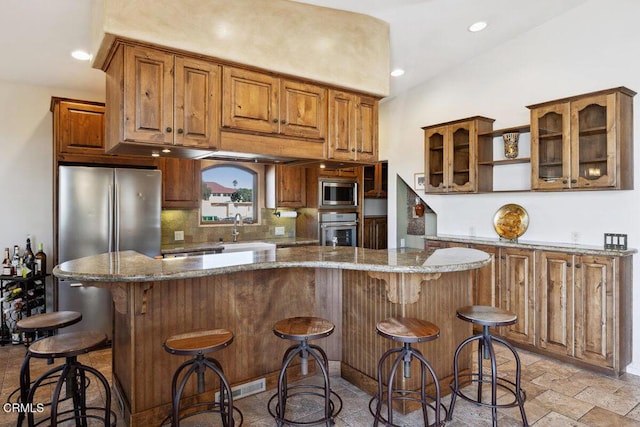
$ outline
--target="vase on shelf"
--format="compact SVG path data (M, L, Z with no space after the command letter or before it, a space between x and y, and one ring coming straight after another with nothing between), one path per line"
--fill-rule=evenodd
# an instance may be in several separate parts
M424 214L424 210L425 208L421 201L419 197L416 197L415 200L415 204L414 208L416 216L418 217L422 217Z
M518 148L519 132L509 132L502 135L504 142L504 154L505 158L510 159L514 159L518 157Z

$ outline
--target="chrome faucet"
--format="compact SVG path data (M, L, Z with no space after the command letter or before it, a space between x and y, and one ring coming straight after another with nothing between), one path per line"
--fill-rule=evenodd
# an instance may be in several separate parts
M236 213L234 217L234 222L232 235L233 237L233 242L237 242L237 238L240 233L237 229L238 221L239 218L240 224L241 225L243 225L243 219L240 213Z

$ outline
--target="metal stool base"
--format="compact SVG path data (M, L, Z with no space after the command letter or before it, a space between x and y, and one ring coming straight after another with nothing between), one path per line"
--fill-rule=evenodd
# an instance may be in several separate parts
M424 425L429 427L445 425L442 421L441 412L447 413L446 407L440 401L440 386L434 370L419 350L412 348L410 343L404 343L403 347L393 348L384 353L378 364L378 393L372 397L369 403L369 409L374 418L374 427L380 423L388 427L401 427L393 422L393 401L412 401L420 403L422 408ZM415 390L393 389L393 383L399 366L402 362L405 369L409 369L410 363L413 358L419 360L421 381L420 389ZM386 390L383 383L382 368L386 361L396 353L398 355L393 359L391 371L387 380ZM434 384L436 396L432 396L425 393L427 371L429 372ZM428 408L434 412L434 422L429 424ZM388 407L386 417L382 409L384 405ZM374 404L376 409L372 409Z
M454 378L449 385L452 391L451 403L447 417L449 422L452 418L457 397L480 406L491 408L493 425L497 427L497 409L504 408L519 407L524 427L528 426L524 405L526 398L526 392L520 387L521 369L520 359L514 347L504 339L489 334L489 326L483 325L483 332L473 336L463 341L458 347L454 355ZM496 358L493 343L494 341L506 347L512 354L516 363L515 382L502 377L498 376ZM459 355L463 348L474 341L478 341L478 350L477 355L478 371L466 374L459 374L458 361ZM497 403L497 392L499 388L504 390L513 396L513 401L506 403ZM462 388L472 384L477 384L476 397L464 393ZM491 402L483 402L482 393L485 385L490 386L491 396ZM490 360L491 366L491 373L483 373L482 360Z
M269 412L279 427L284 425L297 426L310 426L324 423L328 426L334 425L336 416L341 412L343 404L340 396L330 389L328 370L328 359L325 352L318 346L309 344L305 338L300 344L289 347L284 355L278 383L278 391L270 399L267 406ZM286 407L287 401L300 396L312 396L321 398L324 402L324 416L318 419L304 422L286 418ZM323 385L304 385L287 386L287 368L297 355L303 359L303 373L305 369L308 357L311 356L317 363L323 375Z
M76 425L87 425L87 420L94 419L101 421L106 426L115 426L117 422L117 416L111 409L111 393L109 385L105 377L96 369L78 362L76 356L66 357L65 363L48 371L35 380L29 388L25 403L35 407L34 397L38 387L55 383L53 395L50 404L50 416L36 422L32 411L27 414L27 421L29 426L37 426L46 422L48 426L56 426L67 421L76 420ZM105 407L92 407L86 406L86 392L88 381L87 374L94 376L103 387L105 395ZM73 399L73 408L58 412L58 406L60 402L69 398ZM60 398L63 386L66 385L66 397ZM88 411L96 411L103 414L93 414ZM56 381L52 383L53 377L57 377Z
M233 400L231 387L223 373L222 367L216 359L202 356L202 354L198 354L195 358L188 360L179 366L174 375L172 381L172 413L164 420L166 421L170 418L172 427L178 427L181 421L197 415L205 413L219 413L224 427L231 427L236 425L234 415L235 412L239 417L239 427L243 422L243 416L240 410L233 405ZM205 402L193 404L180 408L180 400L187 382L194 373L197 375L199 393L204 392L204 374L207 368L215 373L220 382L219 402ZM187 414L181 417L179 412L200 407L206 407L207 409ZM186 369L184 375L181 373Z

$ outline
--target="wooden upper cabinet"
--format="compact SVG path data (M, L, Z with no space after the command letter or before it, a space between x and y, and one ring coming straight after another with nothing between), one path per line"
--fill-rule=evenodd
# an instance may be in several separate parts
M196 59L186 58L162 51L145 47L121 45L116 52L107 70L107 104L110 117L109 122L113 136L108 138L108 146L112 147L122 141L166 146L177 145L196 148L215 149L216 145L219 125L220 85L220 66ZM121 128L119 137L114 136ZM122 87L116 84L122 80Z
M198 208L201 200L200 188L201 178L200 163L198 160L174 158L162 158L158 160L158 166L162 173L162 207L165 208L191 209Z
M52 110L54 114L54 126L55 132L54 139L56 146L56 154L72 154L105 155L105 149L104 137L105 125L104 115L105 111L104 104L53 98L52 103Z
M276 207L284 207L297 208L306 207L306 169L303 167L297 167L281 165L276 165Z
M468 192L491 191L492 180L488 179L483 180L478 174L478 133L490 132L494 120L480 116L431 126L423 127L425 143L425 193Z
M380 162L373 165L363 167L363 190L365 198L387 198L387 174L388 166L387 162Z
M224 127L248 131L324 140L326 133L327 107L326 88L238 68L225 67L223 82L223 113L222 123Z
M533 190L594 189L633 189L633 162L632 147L633 143L632 100L636 93L626 88L617 88L530 106L531 112L531 182Z
M375 98L342 91L329 90L329 99L328 159L368 162L377 162L378 154L378 102Z

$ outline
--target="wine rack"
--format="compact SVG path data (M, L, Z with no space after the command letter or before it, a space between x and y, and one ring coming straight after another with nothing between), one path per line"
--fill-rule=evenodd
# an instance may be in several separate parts
M6 337L6 330L13 331L16 323L19 319L25 317L46 312L46 274L25 277L0 275L0 296L1 322L0 345L5 345L11 343L11 337ZM25 339L25 344L29 341Z

